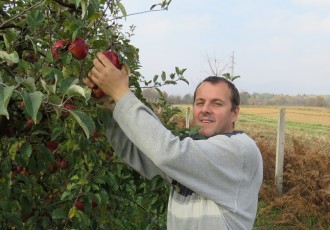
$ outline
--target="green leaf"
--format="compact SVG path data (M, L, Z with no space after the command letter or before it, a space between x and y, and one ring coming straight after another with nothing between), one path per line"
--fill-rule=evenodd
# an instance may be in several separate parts
M31 92L35 92L36 90L35 79L31 77L29 77L27 78L22 81L21 82L22 85Z
M31 156L32 152L32 147L30 143L24 142L26 143L23 143L20 149L20 152L23 159L26 165L28 164L30 156Z
M43 87L45 91L47 91L48 94L55 94L56 90L56 83L52 85L47 84L42 78L41 81Z
M149 10L151 11L158 5L160 4L153 4L150 8Z
M92 27L94 24L95 20L99 19L102 15L98 12L94 12L88 19L90 22L87 27Z
M62 206L56 209L52 212L52 218L57 219L65 219L67 216L67 211L65 207L66 206Z
M127 14L126 10L124 6L121 2L118 1L117 3L120 10L125 18L126 18Z
M8 120L9 118L9 114L7 109L8 105L9 102L11 97L14 90L14 86L9 86L5 87L0 87L0 115L3 115L7 117Z
M51 67L46 67L42 68L40 72L41 72L42 76L46 76L50 75L53 70L53 68Z
M23 222L22 224L21 218L19 214L14 212L10 213L4 212L3 214L6 220L7 218L8 222L9 223L10 223L14 225L20 229L23 227Z
M88 216L83 212L79 210L77 210L75 214L76 217L80 223L82 227L86 227L90 225L90 220Z
M74 195L74 193L73 195L71 191L64 191L60 198L60 200L71 199Z
M9 155L11 160L15 160L17 152L18 149L21 144L21 142L17 141L15 142L11 145L11 146L9 150Z
M176 81L168 80L167 80L163 83L168 84L176 85L177 84Z
M153 81L154 83L157 82L159 75L154 75Z
M176 74L179 75L180 75L180 69L177 67L175 67Z
M180 80L186 82L187 85L189 85L189 81L188 80L184 78L180 78Z
M91 193L90 195L89 193L90 199L94 200L97 204L100 204L101 202L101 196L97 193Z
M32 26L33 27L37 26L38 25L44 21L44 17L41 11L40 13L40 10L36 10L37 9L29 11L28 10L27 17L27 21L28 25Z
M83 87L82 87L78 85L71 85L68 89L66 93L69 96L81 96L85 98L86 98L86 92Z
M81 1L82 0L75 0L75 7L78 8Z
M87 138L89 138L92 133L93 133L95 129L95 125L94 122L91 117L80 111L74 110L69 110L69 111L77 121L84 131Z
M85 17L86 13L86 9L87 9L86 5L86 1L85 0L81 0L81 6L82 12L81 19L83 19Z
M27 35L26 34L25 39L30 41L32 44L35 54L37 54L37 45L36 45L34 40L32 40L34 39L30 37L32 36Z
M92 5L93 5L95 11L99 11L100 6L100 2L97 0L90 0Z
M166 75L165 71L162 71L161 77L163 82L164 81L166 80Z
M19 61L19 57L17 52L15 50L13 53L9 54L7 52L3 51L0 50L0 58L5 61L8 62L9 65L16 63L20 62Z
M39 91L38 91L31 93L27 93L25 90L23 94L23 98L25 105L26 110L33 120L36 125L37 121L37 115L42 102L42 100L43 94Z
M98 175L100 176L95 176L94 181L95 183L100 184L105 184L106 182L105 178L102 178L105 176Z
M60 90L64 95L67 92L68 88L72 85L78 84L79 83L79 79L71 77L64 79L61 81L60 82Z

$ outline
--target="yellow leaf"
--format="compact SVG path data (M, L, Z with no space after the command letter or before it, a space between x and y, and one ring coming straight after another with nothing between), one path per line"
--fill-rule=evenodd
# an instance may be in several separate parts
M68 217L71 219L75 216L77 209L74 207L72 207L69 212Z

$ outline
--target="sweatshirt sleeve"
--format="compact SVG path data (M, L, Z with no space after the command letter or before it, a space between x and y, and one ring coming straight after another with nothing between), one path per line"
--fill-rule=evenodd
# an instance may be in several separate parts
M162 176L163 178L168 180L167 176L142 152L140 151L138 147L133 144L127 137L113 118L110 118L109 124L106 128L106 135L109 142L114 151L123 161L129 165L136 171L140 173L140 174L148 179L151 179L156 176Z
M226 206L233 210L236 210L238 197L242 195L241 191L248 187L255 186L254 194L257 194L262 180L258 175L262 169L260 153L253 140L249 138L244 134L229 136L223 135L219 135L203 140L194 140L189 137L181 140L164 127L152 112L141 102L137 99L133 93L127 93L118 102L114 110L113 116L123 131L144 157L148 158L152 161L151 165L158 168L165 174L193 191L218 203ZM131 155L136 154L132 151Z

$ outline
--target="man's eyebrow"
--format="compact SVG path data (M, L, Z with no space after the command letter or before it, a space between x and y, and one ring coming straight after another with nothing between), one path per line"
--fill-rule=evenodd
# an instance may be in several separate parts
M223 100L219 98L216 98L211 100L213 102L219 102L224 103L224 100Z

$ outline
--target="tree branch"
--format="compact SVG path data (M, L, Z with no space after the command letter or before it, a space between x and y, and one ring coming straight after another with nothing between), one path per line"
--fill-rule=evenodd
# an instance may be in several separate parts
M5 26L4 25L14 20L25 13L26 12L35 7L44 1L45 0L40 0L40 1L29 7L21 12L15 16L6 21L0 25L0 29L1 29Z
M64 6L72 9L76 9L75 4L71 3L66 3L60 0L53 0L62 6Z

